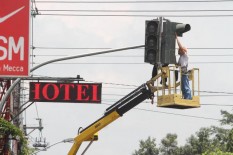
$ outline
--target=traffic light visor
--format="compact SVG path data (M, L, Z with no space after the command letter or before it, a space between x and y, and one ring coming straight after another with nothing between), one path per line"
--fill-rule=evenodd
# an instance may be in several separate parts
M178 36L182 36L182 34L190 30L191 30L191 26L188 24L177 24L176 27L176 32Z

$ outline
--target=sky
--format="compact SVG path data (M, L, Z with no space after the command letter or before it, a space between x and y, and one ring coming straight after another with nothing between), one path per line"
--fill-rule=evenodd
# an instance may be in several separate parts
M184 110L160 108L146 100L100 131L98 141L93 143L86 153L88 155L129 155L139 148L139 141L146 139L150 136L156 139L159 148L160 139L165 137L167 133L176 133L178 137L178 145L183 145L189 137L201 128L220 124L217 120L222 118L220 110L232 111L232 105L233 69L232 52L233 18L232 9L233 1L210 1L190 2L186 1L166 2L157 1L138 3L138 1L105 1L99 0L86 2L75 0L68 2L80 2L78 3L45 3L35 0L33 7L38 9L39 14L31 19L31 46L35 47L31 52L31 62L33 67L50 60L63 57L103 51L113 49L135 46L144 45L145 41L145 21L155 19L160 16L175 22L190 24L191 30L185 33L180 40L189 50L189 68L200 68L200 86L201 94L200 98L201 108ZM102 104L68 103L48 103L36 102L23 113L23 122L28 126L38 126L37 118L41 118L43 125L42 136L51 145L57 143L46 151L41 151L37 155L67 154L73 143L58 143L69 138L75 138L80 127L86 127L101 117L107 108L136 88L150 79L153 66L144 62L144 48L131 50L64 61L44 66L31 73L34 77L75 77L79 75L87 82L102 82ZM36 129L29 136L31 144L42 135ZM76 154L80 155L88 143L84 142ZM134 10L152 10L155 12L131 12ZM25 80L23 86L29 88L29 81ZM79 11L60 11L63 10L88 10L91 12ZM162 12L162 10L173 10L173 12ZM25 91L25 102L29 93ZM184 10L179 13L174 10ZM117 12L109 12L112 10L118 10ZM61 10L56 12L48 10ZM57 14L70 14L65 16ZM98 12L92 10L103 10ZM123 10L129 11L127 12L118 11Z

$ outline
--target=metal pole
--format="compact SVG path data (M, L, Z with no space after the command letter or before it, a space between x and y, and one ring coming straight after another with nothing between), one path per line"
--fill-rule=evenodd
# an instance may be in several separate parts
M55 62L67 60L78 58L86 57L91 56L103 54L116 52L126 50L134 49L143 47L146 45L141 45L137 46L123 48L110 50L99 52L91 53L80 55L73 56L61 58L51 60L40 64L34 67L29 71L32 72L37 69L48 64ZM23 78L17 78L7 91L5 95L3 97L0 103L0 112L1 112L7 99L15 87L21 80Z
M91 141L82 153L81 155L84 155L89 148L93 142L94 141Z
M161 49L162 39L163 25L163 17L159 17L159 32L158 36L159 34L158 47L158 67L162 67L161 62Z

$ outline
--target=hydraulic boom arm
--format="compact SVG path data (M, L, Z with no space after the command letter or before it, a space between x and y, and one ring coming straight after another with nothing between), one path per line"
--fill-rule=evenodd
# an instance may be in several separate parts
M169 67L161 67L161 72L151 79L144 84L140 86L136 89L118 101L114 104L107 108L103 116L87 127L83 130L82 130L80 134L74 138L74 143L68 154L69 155L75 155L77 152L82 143L82 142L87 141L94 140L95 134L103 128L117 119L125 113L139 104L148 98L151 98L153 104L154 91L155 92L161 90L165 91L165 86L154 86L154 82L160 78L164 79L165 78L170 78L170 72ZM160 105L161 107L164 101L164 106L182 109L199 107L199 96L193 96L194 100L186 100L181 98L176 94L168 94L170 95L156 96L161 100L158 100L158 103L162 101L163 101ZM175 84L174 88L175 88L180 85L180 82L176 83L173 84ZM170 92L171 86L170 81L168 86L167 88ZM192 79L194 79L194 73L192 73ZM178 102L176 101L180 101L180 103Z
M131 109L151 96L152 92L149 90L145 84L144 84L139 87L121 99L114 104L107 108L103 116L90 125L84 129L83 129L79 135L74 138L74 143L71 148L68 154L69 155L75 155L77 152L83 141L85 141L89 139L94 136L94 134L101 130L103 128L117 119L125 113Z

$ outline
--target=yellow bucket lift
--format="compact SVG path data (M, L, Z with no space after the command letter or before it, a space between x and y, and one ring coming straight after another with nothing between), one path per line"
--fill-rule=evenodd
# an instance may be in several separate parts
M169 66L167 67L162 67L159 74L151 79L151 80L147 82L148 88L149 86L152 91L157 93L157 106L160 107L172 108L181 109L196 108L200 107L200 98L199 89L200 85L199 78L200 80L199 74L199 70L198 68L194 68L188 71L189 76L190 86L192 94L192 99L183 99L181 88L181 84L180 80L181 74L180 68L176 68L175 66ZM165 79L167 79L167 84L165 84Z
M161 107L176 108L180 109L195 108L200 106L199 96L199 69L193 69L190 71L189 80L191 81L192 93L192 100L187 100L182 98L182 92L181 92L179 79L176 80L175 73L179 72L175 66L173 67L166 67L162 68L159 74L137 88L119 100L114 104L107 108L103 116L91 124L80 132L74 139L74 143L68 153L68 155L75 155L84 141L91 141L87 147L82 154L84 154L94 140L98 140L98 135L95 134L108 125L122 116L127 112L145 100L149 98L153 100L153 96L155 92L157 92L158 106ZM162 80L163 82L167 78L168 84L166 87L165 85L159 86L159 81ZM198 80L197 83L197 96L195 89L196 89L194 81L196 79L196 75ZM157 79L157 85L154 87L154 83ZM196 71L198 74L195 74Z

